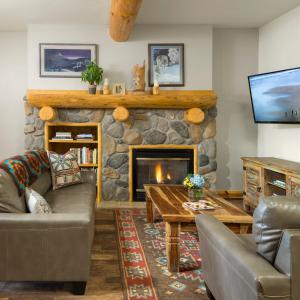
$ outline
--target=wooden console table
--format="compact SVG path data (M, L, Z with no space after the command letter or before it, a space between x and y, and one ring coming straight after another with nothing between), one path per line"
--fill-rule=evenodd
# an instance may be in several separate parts
M300 196L300 163L269 157L242 157L243 163L244 188L243 197L244 209L247 211L253 211L258 204L260 196L265 196L280 195L278 196L291 195Z

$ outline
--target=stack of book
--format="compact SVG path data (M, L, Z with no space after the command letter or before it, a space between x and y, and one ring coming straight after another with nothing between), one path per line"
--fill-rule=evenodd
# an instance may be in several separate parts
M97 154L97 149L92 149L85 147L81 148L71 148L70 151L73 151L77 156L77 160L78 164L96 164L98 163Z
M72 135L72 133L70 132L56 132L55 136L51 139L56 140L73 140Z
M277 179L278 180L274 180L273 183L274 184L284 189L286 188L286 184L285 181Z
M77 134L75 138L77 140L89 140L93 139L92 140L94 139L94 135L90 133L85 133L81 134Z

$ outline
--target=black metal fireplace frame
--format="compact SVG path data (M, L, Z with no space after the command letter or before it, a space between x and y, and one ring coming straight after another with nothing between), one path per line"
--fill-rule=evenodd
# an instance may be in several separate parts
M194 166L195 150L193 147L181 148L150 148L133 148L132 151L131 163L132 165L132 180L131 184L132 184L131 190L132 194L132 201L145 201L145 192L136 190L137 184L137 166L138 158L149 158L153 159L157 158L159 159L163 158L172 159L183 159L188 158L188 173L195 173Z

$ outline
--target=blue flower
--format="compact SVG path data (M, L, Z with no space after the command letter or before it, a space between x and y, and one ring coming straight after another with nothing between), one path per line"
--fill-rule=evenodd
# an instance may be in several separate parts
M198 174L196 174L190 178L190 182L193 184L194 188L203 188L205 184L205 180L204 177Z

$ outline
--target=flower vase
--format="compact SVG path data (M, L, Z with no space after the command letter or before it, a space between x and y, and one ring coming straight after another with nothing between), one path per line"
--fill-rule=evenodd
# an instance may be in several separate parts
M188 189L188 196L190 201L192 202L196 202L200 200L203 200L204 196L204 192L203 188L198 188L200 189Z

